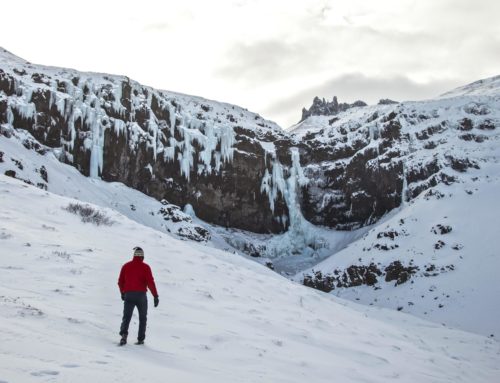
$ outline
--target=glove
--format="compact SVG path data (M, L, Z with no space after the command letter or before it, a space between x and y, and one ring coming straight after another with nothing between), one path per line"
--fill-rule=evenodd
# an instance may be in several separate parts
M159 303L159 297L157 296L155 297L154 298L154 307L157 307Z
M125 299L125 294L123 293L121 293L121 298L123 302Z

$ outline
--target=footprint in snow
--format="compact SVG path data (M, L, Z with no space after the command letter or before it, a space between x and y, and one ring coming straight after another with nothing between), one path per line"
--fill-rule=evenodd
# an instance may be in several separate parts
M75 324L80 324L85 322L83 321L75 318L69 317L67 318L66 318L68 322Z
M59 372L58 371L50 370L40 370L42 371L32 372L31 375L34 376L41 377L49 375L50 376L54 376L59 374Z
M77 368L81 366L77 364L73 364L69 363L67 364L63 364L62 367L67 368Z
M7 239L11 238L12 236L13 235L4 232L0 232L0 239L4 240Z

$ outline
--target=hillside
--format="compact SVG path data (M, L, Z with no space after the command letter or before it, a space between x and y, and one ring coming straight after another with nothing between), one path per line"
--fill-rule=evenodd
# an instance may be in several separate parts
M64 209L76 200L61 197L0 174L1 243L2 247L0 289L1 379L6 382L59 381L86 382L90 380L113 382L144 380L150 381L203 382L302 382L305 378L324 383L336 379L346 382L385 382L390 379L406 382L424 381L445 382L492 382L499 379L499 345L496 341L429 323L401 313L354 305L292 283L261 266L223 252L177 240L168 235L135 223L113 210L93 207L112 222L111 226L80 222L80 218ZM130 256L131 247L141 244L154 271L160 295L160 307L150 309L146 346L116 347L118 326L121 315L121 303L116 285L118 269Z
M490 336L499 337L500 325L496 319L500 314L499 290L495 272L500 262L496 233L500 224L500 208L496 201L500 183L500 88L497 76L459 88L433 100L352 109L334 116L312 116L294 128L292 132L303 139L311 137L318 142L331 143L332 137L341 137L343 131L347 131L348 143L369 136L370 144L354 155L370 158L367 168L347 176L340 173L340 182L326 175L334 169L344 166L341 159L336 163L325 162L320 167L313 165L304 167L304 174L322 172L326 177L318 177L318 187L325 189L329 181L332 186L328 198L337 204L342 193L335 187L365 182L369 187L358 188L359 199L370 198L375 187L386 187L385 169L398 168L403 181L400 206L372 225L363 237L306 271L299 272L294 278L310 286L362 303L396 309L441 323ZM383 150L384 133L382 121L393 120L394 133L400 136L389 150ZM372 189L365 177L371 177ZM310 216L315 219L314 211Z
M432 100L396 103L386 100L379 105L349 104L316 99L301 123L286 131L256 114L237 106L144 86L124 76L80 72L76 70L35 65L0 49L0 173L60 196L72 198L113 210L153 231L187 241L185 247L203 245L208 253L220 250L254 260L299 283L366 305L380 306L410 313L438 323L498 339L500 306L495 271L499 263L496 236L500 213L495 194L499 186L500 90L498 76L466 85Z

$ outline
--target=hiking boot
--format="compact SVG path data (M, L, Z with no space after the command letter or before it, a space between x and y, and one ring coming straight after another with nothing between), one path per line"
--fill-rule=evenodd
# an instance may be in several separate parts
M127 336L124 335L120 340L119 345L122 346L126 344L127 342Z
M134 344L137 345L143 345L144 344L144 340L139 340Z

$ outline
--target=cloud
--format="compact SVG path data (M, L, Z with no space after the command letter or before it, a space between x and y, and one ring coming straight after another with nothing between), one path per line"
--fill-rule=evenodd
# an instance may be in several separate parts
M372 64L377 68L405 64L408 69L417 69L422 64L417 60L409 60L408 55L401 55L400 52L410 45L414 50L423 49L431 43L436 44L440 39L425 32L407 32L389 29L385 30L377 29L369 26L337 25L319 25L314 23L309 16L307 24L305 20L297 26L297 30L290 30L287 36L281 36L253 41L241 41L233 42L226 50L218 65L214 70L214 75L220 78L241 83L255 84L255 81L273 81L294 76L300 76L332 68L342 71L355 64L357 70Z
M303 66L308 66L308 60L301 59L301 43L290 43L280 39L268 39L264 40L251 42L236 42L226 49L223 58L218 66L214 69L214 75L223 79L235 80L241 82L250 82L274 79L287 75L283 71L294 65ZM299 69L295 66L295 70Z
M264 115L272 115L286 127L296 123L300 120L302 107L309 108L315 96L331 100L335 94L341 102L352 102L360 99L370 104L376 104L380 98L389 98L397 101L418 100L435 97L458 86L464 85L459 79L437 79L424 83L419 83L403 76L381 77L369 77L359 73L352 73L333 78L315 86L305 88L289 97L285 98L270 105L263 111Z
M170 24L166 22L159 22L155 23L147 24L143 27L143 31L148 32L152 32L154 33L164 31L172 28L171 24Z

